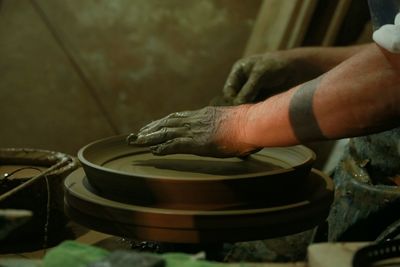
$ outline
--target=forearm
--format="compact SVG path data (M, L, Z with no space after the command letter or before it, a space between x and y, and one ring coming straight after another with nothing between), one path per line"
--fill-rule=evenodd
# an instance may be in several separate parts
M282 51L282 56L284 53L286 58L294 60L294 65L304 69L304 66L309 66L310 70L316 74L315 77L330 70L349 58L367 47L369 45L353 45L355 46L335 47L303 47Z
M291 145L313 140L332 139L361 135L384 130L399 125L400 82L399 59L396 55L386 53L374 44L366 45L363 50L317 79L298 86L284 93L272 97L261 103L245 107L246 128L242 132L241 138L247 143L257 147L270 146L282 146Z
M320 89L316 91L314 100L315 114L324 133L327 138L338 138L362 135L385 130L399 125L400 83L400 74L399 70L395 65L399 63L397 55L392 54L388 57L385 52L376 45L372 44L366 49L347 61L337 68L333 69L332 72L321 80Z

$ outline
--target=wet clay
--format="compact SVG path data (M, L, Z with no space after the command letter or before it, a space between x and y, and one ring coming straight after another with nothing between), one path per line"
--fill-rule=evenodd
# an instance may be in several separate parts
M290 102L289 110L290 122L292 126L294 132L298 140L304 143L308 141L313 137L319 140L326 140L327 138L323 133L314 114L313 101L314 94L317 89L322 78L322 75L320 77L305 83L294 93L292 98Z
M270 205L289 203L302 197L305 180L308 176L315 155L306 148L301 146L278 148L264 149L243 159L234 157L230 158L214 158L183 154L178 154L163 156L155 156L146 148L128 146L125 142L125 136L118 136L98 141L88 145L79 151L78 156L84 169L88 183L94 188L99 195L121 202L145 206L160 206L178 209L195 210L217 210L258 205Z
M106 172L115 173L116 171L135 176L152 177L159 177L175 179L186 178L197 178L201 179L214 178L229 178L233 176L247 175L251 176L257 174L261 175L276 174L276 172L282 172L295 171L304 166L312 164L315 159L314 153L308 149L301 146L264 149L256 153L244 158L231 157L229 158L222 158L206 157L187 154L178 154L162 156L156 156L152 154L148 148L128 146L125 142L125 136L118 136L98 141L88 145L80 150L78 154L78 158L84 166L93 167L102 172Z
M191 155L172 155L161 157L154 156L150 152L137 155L133 155L117 159L110 161L102 166L112 169L126 172L141 176L145 176L152 175L158 177L181 177L186 176L198 178L223 177L227 177L232 175L251 174L281 169L287 166L279 166L266 161L258 160L255 158L251 158L244 160L237 158L222 159L202 157Z

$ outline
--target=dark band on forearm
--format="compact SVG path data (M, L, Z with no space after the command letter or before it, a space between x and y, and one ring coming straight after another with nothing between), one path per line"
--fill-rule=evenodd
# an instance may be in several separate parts
M327 139L322 132L319 126L314 113L313 108L313 97L316 90L323 76L321 76L304 84L294 93L290 102L289 109L289 117L292 128L297 138L300 142L304 142L314 140L320 140Z

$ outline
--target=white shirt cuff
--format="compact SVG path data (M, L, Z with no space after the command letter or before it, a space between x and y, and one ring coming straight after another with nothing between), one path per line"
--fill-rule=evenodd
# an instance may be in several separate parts
M400 13L398 13L395 18L394 23L395 24L388 24L384 25L374 32L372 37L375 42L380 46L393 53L400 53Z

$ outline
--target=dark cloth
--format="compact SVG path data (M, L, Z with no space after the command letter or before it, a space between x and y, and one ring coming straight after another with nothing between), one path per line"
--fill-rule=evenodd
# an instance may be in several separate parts
M361 137L352 138L349 143L341 161L338 165L334 174L335 188L335 199L330 212L328 220L329 224L329 241L374 241L388 227L394 222L400 219L398 212L400 208L400 190L392 178L400 176L400 128L396 128L388 131Z
M400 0L368 0L369 7L370 11L372 24L375 30L386 24L392 24L394 23L394 19L397 13L400 12Z

